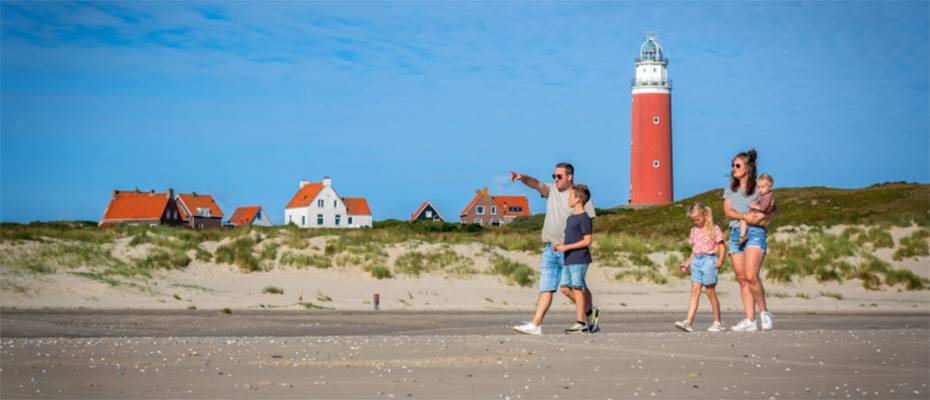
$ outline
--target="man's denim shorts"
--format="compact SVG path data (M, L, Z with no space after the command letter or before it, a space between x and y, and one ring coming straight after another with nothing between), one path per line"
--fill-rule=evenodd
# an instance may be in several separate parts
M691 272L691 279L693 283L698 283L704 286L715 285L718 279L718 270L715 266L717 259L717 255L707 254L697 254L692 257L692 261L690 266Z
M741 247L739 244L739 228L731 228L730 233L729 250L730 254L738 254L743 252L746 247L756 247L761 249L763 253L767 252L767 229L759 226L749 225L747 231L747 236L748 240Z
M585 277L589 264L571 264L569 265L565 265L563 269L559 286L562 287L569 287L575 289L582 289L586 288Z
M561 274L563 269L564 257L564 253L553 251L551 244L547 244L541 260L540 273L540 279L539 292L549 292L556 291L561 278Z

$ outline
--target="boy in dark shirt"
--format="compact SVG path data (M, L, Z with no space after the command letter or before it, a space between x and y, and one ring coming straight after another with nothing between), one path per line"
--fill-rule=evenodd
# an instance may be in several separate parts
M589 248L592 242L592 223L590 218L584 210L584 206L590 198L590 192L587 186L582 184L577 184L572 187L569 197L569 205L574 208L574 214L569 217L566 223L564 244L553 245L553 251L564 252L564 265L561 275L560 287L569 288L575 300L576 308L576 322L564 332L568 333L581 333L593 331L595 327L589 327L586 323L586 309L584 291L586 286L585 275L588 267L592 260Z

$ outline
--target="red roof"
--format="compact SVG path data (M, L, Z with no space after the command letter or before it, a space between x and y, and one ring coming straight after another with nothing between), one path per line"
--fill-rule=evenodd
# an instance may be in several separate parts
M502 211L504 216L511 216L515 217L522 216L531 216L527 197L523 196L491 196L493 200ZM479 191L459 215L465 215L472 208L473 208L485 193L484 191ZM523 211L517 212L511 212L509 207L521 207Z
M409 221L415 221L418 215L423 212L423 210L430 204L429 200L427 200L421 204L418 208L412 215Z
M493 196L493 199L500 209L502 209L505 216L512 216L516 217L521 216L530 216L530 211L527 197L523 196ZM521 207L522 211L518 212L511 212L509 207Z
M251 225L251 224L258 213L262 208L259 206L244 206L236 209L228 222L231 224L236 226Z
M370 215L372 214L368 204L367 199L363 198L347 198L343 197L342 200L345 205L347 209L347 214L352 215Z
M178 195L180 215L182 220L186 222L190 215L199 215L198 209L205 208L210 210L210 217L217 217L222 218L223 214L220 208L210 195L192 193L190 194L180 194Z
M309 206L311 203L317 196L323 187L322 183L309 183L302 187L293 197L286 207L287 209Z
M112 225L112 222L107 223L106 220L149 219L159 220L164 213L169 201L169 194L164 192L114 191L113 196L105 211L101 225Z

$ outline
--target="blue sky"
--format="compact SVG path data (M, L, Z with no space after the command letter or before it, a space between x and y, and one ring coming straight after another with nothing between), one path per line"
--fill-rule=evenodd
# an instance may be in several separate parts
M752 146L760 151L760 169L775 175L777 186L863 187L880 181L930 181L930 13L927 2L702 3L414 3L122 3L2 2L0 221L99 219L114 188L212 193L228 215L239 205L262 204L278 224L300 178L316 181L328 174L341 196L367 196L377 219L408 217L424 199L431 199L445 216L454 220L477 188L488 186L496 194L529 195L534 213L543 211L543 202L526 188L508 181L510 169L546 178L556 162L569 161L577 167L576 181L590 184L597 207L625 204L629 194L630 84L634 60L647 31L656 31L670 58L669 75L673 82L674 197L684 198L725 184L731 155Z

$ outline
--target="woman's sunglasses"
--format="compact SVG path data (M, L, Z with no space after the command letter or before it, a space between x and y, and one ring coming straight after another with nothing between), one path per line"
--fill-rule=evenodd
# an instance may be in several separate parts
M732 168L742 168L742 164L738 163L734 163L730 166L732 166Z

